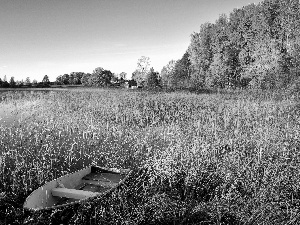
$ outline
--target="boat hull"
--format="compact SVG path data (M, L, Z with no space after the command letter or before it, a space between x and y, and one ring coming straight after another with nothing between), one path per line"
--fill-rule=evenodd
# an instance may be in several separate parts
M68 174L47 183L41 187L32 192L27 198L23 206L24 209L37 211L37 210L61 207L79 202L102 195L114 189L122 183L124 182L128 175L129 170L122 170L93 166L91 166L70 174ZM65 198L64 191L67 192L68 192L68 189L70 193L66 193L72 196L68 198ZM101 181L96 179L98 175L97 174L101 175ZM76 189L80 189L83 191L76 191ZM75 195L75 198L71 197ZM99 181L101 184L100 186Z

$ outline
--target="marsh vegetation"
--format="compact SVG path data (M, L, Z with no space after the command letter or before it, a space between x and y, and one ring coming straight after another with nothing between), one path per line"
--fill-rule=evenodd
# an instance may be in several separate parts
M0 216L2 223L53 224L61 223L84 224L96 223L111 224L125 223L132 224L156 224L160 223L193 224L202 222L207 224L294 224L299 221L300 187L299 181L300 175L299 149L300 145L300 125L299 96L287 93L251 91L199 95L186 92L173 93L103 89L74 89L74 90L51 92L6 92L1 95L0 109L6 107L10 109L10 114L14 119L14 123L0 123ZM130 179L111 195L83 204L52 211L38 212L33 214L22 211L22 205L26 197L35 189L47 182L67 173L78 170L91 164L121 168L130 168L135 171Z

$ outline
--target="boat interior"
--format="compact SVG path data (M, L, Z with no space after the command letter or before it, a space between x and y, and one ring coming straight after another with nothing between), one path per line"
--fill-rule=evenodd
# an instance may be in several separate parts
M124 175L118 173L110 172L97 171L97 168L93 167L91 172L83 177L78 185L73 188L66 188L65 185L58 183L58 187L52 189L52 196L59 198L55 205L59 205L71 203L82 199L99 195L101 193L105 192L114 187L118 185L121 180L124 179Z
M112 168L106 168L94 166L91 166L73 173L67 174L61 177L51 181L45 184L31 193L26 199L23 206L25 209L34 210L56 207L78 201L83 199L100 195L110 190L118 185L123 180L130 171L127 169L120 170Z

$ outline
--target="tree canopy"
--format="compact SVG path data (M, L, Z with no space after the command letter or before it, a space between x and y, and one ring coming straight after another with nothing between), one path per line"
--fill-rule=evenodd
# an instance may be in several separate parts
M162 71L162 77L163 83L173 86L195 86L199 88L205 87L235 87L246 86L258 88L278 88L283 87L299 77L300 65L300 5L298 0L289 0L285 1L273 0L266 0L258 4L251 4L239 9L234 9L229 16L223 14L213 23L206 23L201 25L199 32L194 32L191 36L191 41L187 51L181 59L176 61L175 68L167 69L170 65L166 65Z
M45 86L50 85L50 83L48 75L45 75L42 80L43 85L47 85Z
M138 86L144 86L144 84L146 80L147 75L150 71L150 58L145 56L142 56L142 57L138 59L137 65L137 69L132 73L132 79L136 81Z
M154 71L153 66L148 73L145 80L145 85L146 87L151 88L158 87L160 82L159 77L159 73Z

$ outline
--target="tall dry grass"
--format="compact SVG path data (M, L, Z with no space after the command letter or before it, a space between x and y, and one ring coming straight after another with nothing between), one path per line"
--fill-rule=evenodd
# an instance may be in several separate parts
M294 224L300 221L299 214L300 185L299 184L300 116L298 96L280 92L238 92L195 95L191 93L157 93L102 89L77 89L77 90L27 94L7 93L0 106L10 105L17 121L10 125L0 126L0 166L1 218L8 222L22 223L26 216L21 209L23 201L30 192L46 182L91 164L135 169L136 175L115 193L104 200L97 200L71 209L40 213L27 218L25 222L34 224L37 220L47 223L67 222L78 224L93 223L114 224L118 223L139 224L175 223L180 224L204 223L211 224Z

